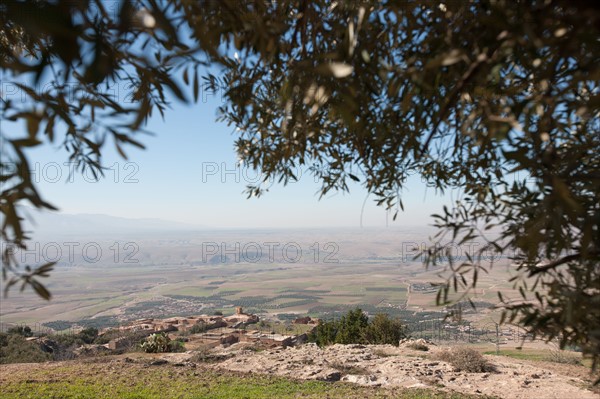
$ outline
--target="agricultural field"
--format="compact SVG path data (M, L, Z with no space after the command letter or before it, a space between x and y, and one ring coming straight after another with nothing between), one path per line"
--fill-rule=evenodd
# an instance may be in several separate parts
M91 263L83 254L61 258L47 285L54 297L49 303L28 292L20 293L14 288L3 302L0 316L2 323L43 324L59 320L73 323L114 324L142 317L165 317L216 312L233 313L235 306L243 306L246 310L267 318L282 314L310 315L316 317L340 314L357 305L368 312L383 312L395 315L442 310L435 305L436 288L429 283L444 282L444 266L438 266L426 269L420 259L415 260L413 246L423 247L427 241L427 232L397 229L365 231L361 230L228 231L152 234L116 240L87 238L81 240L82 247L91 242L101 248L103 256ZM508 262L499 260L489 274L482 274L473 298L490 306L497 302L497 290L510 294ZM468 318L488 317L489 309L485 306L477 312L466 313ZM61 238L55 238L54 243L61 243Z

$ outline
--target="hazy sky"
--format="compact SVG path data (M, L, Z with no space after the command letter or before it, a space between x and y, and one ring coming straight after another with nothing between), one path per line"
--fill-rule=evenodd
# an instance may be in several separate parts
M305 169L299 181L284 187L275 183L266 195L260 198L247 199L243 191L248 181L256 181L258 176L249 169L236 169L236 156L233 145L235 137L231 127L215 122L216 108L221 100L220 96L208 94L199 103L191 105L175 102L163 121L156 111L147 128L156 136L139 136L148 149L144 150L127 147L129 161L121 159L116 153L111 139L106 142L104 153L106 166L112 166L102 181L94 182L92 178L77 174L69 181L69 165L65 165L67 154L58 143L31 152L31 160L36 180L45 199L67 213L95 213L134 218L157 218L214 227L325 227L360 226L362 206L367 192L357 184L351 185L351 194L331 194L319 201L318 194L319 185ZM437 196L431 188L427 190L417 176L410 180L404 195L405 212L399 215L395 223L389 218L390 225L399 226L422 225L431 223L430 213L438 212L450 199ZM363 217L363 226L386 226L386 214L385 209L375 206L372 196L367 199ZM118 93L121 100L131 93L124 89ZM25 135L25 126L19 124L18 129Z

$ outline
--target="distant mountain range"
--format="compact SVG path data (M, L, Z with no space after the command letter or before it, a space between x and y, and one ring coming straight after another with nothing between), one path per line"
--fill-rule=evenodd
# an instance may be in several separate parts
M25 220L24 226L26 230L33 231L36 236L57 235L87 235L121 233L139 233L169 231L188 231L206 229L206 226L195 225L153 218L143 218L139 219L119 217L101 214L70 214L54 212L42 212L32 209L27 209L25 213L29 216Z

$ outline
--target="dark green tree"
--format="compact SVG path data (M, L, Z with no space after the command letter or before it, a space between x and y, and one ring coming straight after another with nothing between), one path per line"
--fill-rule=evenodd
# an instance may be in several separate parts
M400 340L406 337L405 329L400 320L396 319L392 319L386 314L377 314L371 320L360 308L356 308L349 311L338 320L334 320L324 321L318 324L314 330L309 334L309 341L317 343L320 347L337 343L342 344L385 344L398 345Z
M360 308L356 308L351 310L339 320L335 337L335 343L346 344L359 343L363 343L363 331L368 325L368 317Z
M406 337L405 329L400 320L391 318L386 314L381 313L376 315L370 320L368 325L362 332L362 338L365 343L372 344L388 344L398 346L400 340Z
M321 347L335 343L336 333L337 335L338 323L334 320L330 321L321 321L308 335L308 340L315 343Z
M322 182L322 193L348 189L348 181L360 181L382 207L402 210L402 190L407 177L417 171L426 184L439 191L456 190L459 199L434 217L440 243L481 240L487 244L460 263L450 262L448 284L440 290L439 302L445 304L449 290L469 291L489 265L482 260L487 252L512 257L517 271L514 283L522 298L503 298L507 316L547 339L560 338L562 345L578 345L597 362L600 358L600 117L600 11L597 3L580 0L488 1L456 2L257 0L188 1L120 0L109 10L102 1L12 1L0 3L0 65L5 81L13 81L29 101L1 100L2 118L25 124L26 135L9 135L2 126L1 194L2 240L23 248L28 235L22 230L20 204L28 203L38 208L53 208L38 193L29 173L27 152L33 147L54 142L62 143L73 161L102 175L102 149L110 139L124 157L124 144L142 146L137 135L152 112L165 113L169 98L197 99L202 85L224 92L220 118L238 129L237 151L243 162L284 183L294 180L297 167L309 168ZM53 265L19 268L8 247L3 254L3 272L7 287L22 282L48 298L49 294L37 277L47 275ZM122 104L106 93L107 84L130 82L133 102ZM446 250L444 244L427 251L429 263L436 263ZM263 186L248 186L248 195L262 195ZM49 90L36 90L45 79L53 83ZM187 97L179 84L190 87Z

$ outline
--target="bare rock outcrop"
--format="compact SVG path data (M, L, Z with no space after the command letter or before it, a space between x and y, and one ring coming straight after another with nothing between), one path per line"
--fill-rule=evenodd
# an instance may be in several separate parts
M597 395L583 388L585 381L568 376L558 374L519 360L495 356L485 356L496 366L497 372L491 373L468 373L454 371L454 367L443 361L435 360L435 353L442 349L429 342L418 342L428 346L428 351L412 350L408 344L397 347L389 345L336 345L320 348L314 344L307 344L294 347L271 349L258 351L236 344L227 348L215 349L216 353L222 355L225 360L208 365L210 367L225 370L271 374L294 378L333 381L339 380L366 386L395 387L414 387L437 386L449 391L496 396L506 398L567 398L598 399Z

